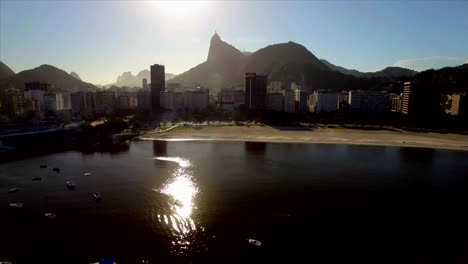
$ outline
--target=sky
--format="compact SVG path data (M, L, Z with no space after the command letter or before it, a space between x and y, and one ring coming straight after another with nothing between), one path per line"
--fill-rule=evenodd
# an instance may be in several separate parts
M68 72L76 71L84 81L102 85L114 83L119 74L129 71L135 74L155 63L164 64L167 72L179 74L207 60L210 39L215 32L225 41L244 51L254 51L272 44L292 41L302 44L317 57L346 68L362 71L377 71L389 66L400 66L420 71L425 69L459 65L468 62L468 1L270 1L205 1L178 2L174 1L132 1L52 0L46 1L0 0L0 60L17 72L48 64L58 67Z

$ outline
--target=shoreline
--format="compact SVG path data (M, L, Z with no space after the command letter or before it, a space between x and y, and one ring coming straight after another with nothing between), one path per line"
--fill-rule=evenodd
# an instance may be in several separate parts
M338 144L372 146L395 147L407 147L441 149L464 151L468 151L468 136L457 134L444 134L428 132L400 132L385 130L372 130L325 128L283 127L255 126L204 126L195 128L189 127L179 127L168 131L142 134L138 139L143 140L182 141L218 141L251 142L292 143L321 144Z

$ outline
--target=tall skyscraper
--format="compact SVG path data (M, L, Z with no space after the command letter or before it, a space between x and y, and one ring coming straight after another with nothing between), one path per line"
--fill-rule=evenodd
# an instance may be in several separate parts
M160 93L165 90L165 68L163 65L155 64L151 66L151 88L152 108L153 112L157 111L161 109L160 102Z
M452 97L451 114L453 115L468 116L468 95L454 94L453 93Z
M251 72L246 72L245 75L245 102L247 109L256 110L266 110L267 106L267 75L258 74Z
M147 80L148 79L144 78L142 80L142 88L145 89L146 89L148 85Z

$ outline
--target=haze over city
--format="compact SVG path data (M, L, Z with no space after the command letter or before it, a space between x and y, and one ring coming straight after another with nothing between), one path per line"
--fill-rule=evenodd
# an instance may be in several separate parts
M468 62L468 5L466 1L446 3L442 1L382 2L337 2L301 1L297 2L261 1L256 2L200 1L176 2L170 1L17 1L1 0L0 5L0 60L17 72L33 68L43 64L51 64L69 72L76 71L85 82L104 85L113 83L122 72L130 71L136 74L155 62L166 64L166 72L180 74L206 60L210 38L216 32L227 42L244 51L253 52L268 45L291 41L302 44L318 58L327 60L336 65L365 72L380 70L388 66L398 66L419 71L431 68L459 65Z

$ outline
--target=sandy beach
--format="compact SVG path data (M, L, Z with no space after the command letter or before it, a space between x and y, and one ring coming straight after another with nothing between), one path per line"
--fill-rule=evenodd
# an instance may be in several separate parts
M368 130L337 128L319 128L297 127L281 127L261 126L255 125L253 126L202 126L194 128L192 127L180 127L164 132L148 133L140 137L140 139L163 140L214 140L237 141L275 142L294 143L308 143L341 144L365 145L384 146L415 147L460 150L468 151L468 136L456 134L432 133L380 130Z

